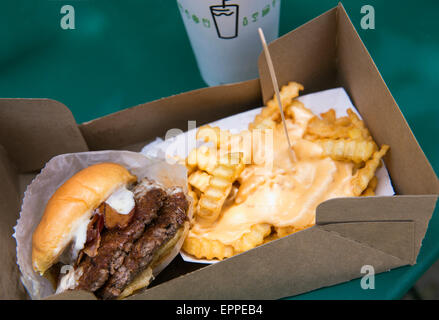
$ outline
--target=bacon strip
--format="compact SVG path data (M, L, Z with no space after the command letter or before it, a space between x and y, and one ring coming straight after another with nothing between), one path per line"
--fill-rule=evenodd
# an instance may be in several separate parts
M81 253L85 253L88 257L94 257L97 253L101 240L101 233L104 227L104 216L99 207L95 212L91 220L88 225L87 232L87 237L86 242L83 249ZM82 254L78 260L80 262Z

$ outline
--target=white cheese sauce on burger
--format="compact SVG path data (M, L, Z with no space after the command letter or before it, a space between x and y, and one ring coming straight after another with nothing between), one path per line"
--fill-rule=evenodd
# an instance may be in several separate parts
M133 192L129 190L124 186L112 193L112 194L105 202L110 206L117 212L120 214L124 214L124 215L128 214L134 209L135 205L134 196Z
M78 222L74 229L74 234L72 240L66 249L62 253L59 258L59 261L65 264L70 264L75 262L80 251L83 249L87 239L87 231L90 220L89 217ZM60 246L57 250L61 250L63 246Z

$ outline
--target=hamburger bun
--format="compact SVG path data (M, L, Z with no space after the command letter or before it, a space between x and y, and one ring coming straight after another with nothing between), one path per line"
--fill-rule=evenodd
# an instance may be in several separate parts
M122 166L114 163L100 163L88 167L75 174L56 190L48 202L41 221L33 233L32 242L32 265L34 270L42 275L54 264L67 246L73 242L76 246L84 245L86 238L86 232L88 224L94 210L112 194L116 189L135 182L138 179Z

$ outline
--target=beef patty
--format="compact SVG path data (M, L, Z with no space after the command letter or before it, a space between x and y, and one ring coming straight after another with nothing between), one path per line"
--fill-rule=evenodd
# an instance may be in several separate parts
M160 247L174 236L187 217L188 202L183 192L178 188L167 192L158 185L144 178L133 190L136 205L134 215L128 226L122 229L117 228L104 230L101 235L100 245L94 257L85 256L76 269L82 269L82 274L75 289L80 289L93 292L105 299L115 299L133 279L138 274L146 268L151 261L154 254Z
M173 238L179 229L184 223L187 217L186 213L188 208L188 203L184 193L180 191L176 191L171 193L165 201L163 206L160 210L158 217L153 221L152 225L148 226L143 234L134 244L131 250L124 260L123 263L110 278L98 294L104 299L113 299L120 295L124 288L141 272L150 264L155 254L162 245Z

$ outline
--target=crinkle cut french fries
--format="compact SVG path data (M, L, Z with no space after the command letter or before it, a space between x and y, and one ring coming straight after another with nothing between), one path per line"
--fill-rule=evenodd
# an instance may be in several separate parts
M206 225L213 224L219 218L223 205L228 201L235 201L240 182L238 178L246 166L252 163L252 146L244 141L246 135L255 130L274 128L281 123L280 111L275 97L273 97L249 126L249 130L236 134L208 126L201 127L197 133L197 139L212 143L210 148L205 145L197 149L192 150L187 159L189 190L194 199L196 205L195 218L197 222ZM354 196L373 196L378 182L375 173L380 164L382 159L389 149L386 144L379 148L362 120L349 108L347 116L336 118L336 112L332 109L318 116L314 115L308 122L303 138L319 145L322 149L322 157L327 157L339 161L351 162L355 171L351 182ZM303 229L295 226L276 226L266 223L259 223L251 226L250 231L244 234L239 239L227 244L218 241L196 236L188 235L182 249L197 258L216 259L224 259L253 248L267 242L286 236ZM286 118L296 122L294 108L300 108L309 112L301 102L296 99L303 86L295 82L291 82L280 90L280 94Z

